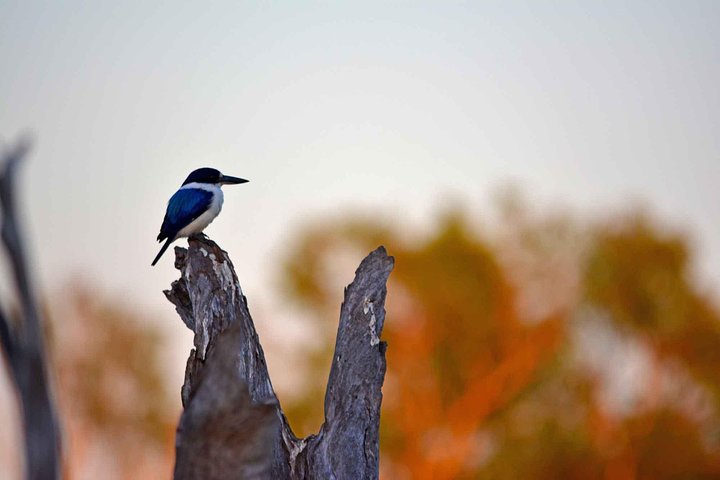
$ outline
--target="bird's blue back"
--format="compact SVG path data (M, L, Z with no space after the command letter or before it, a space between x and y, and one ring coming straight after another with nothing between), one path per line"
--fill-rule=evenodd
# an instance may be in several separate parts
M184 188L177 191L171 198L168 203L167 211L158 236L158 242L166 238L173 238L183 228L197 218L209 208L213 198L213 193L206 190L195 188Z

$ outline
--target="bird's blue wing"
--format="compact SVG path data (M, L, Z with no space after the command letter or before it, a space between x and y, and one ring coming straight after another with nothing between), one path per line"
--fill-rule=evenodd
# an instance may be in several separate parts
M179 189L171 198L168 203L167 211L158 236L158 241L162 241L166 238L172 238L176 236L180 230L189 224L209 208L213 197L213 193L205 190L192 188Z

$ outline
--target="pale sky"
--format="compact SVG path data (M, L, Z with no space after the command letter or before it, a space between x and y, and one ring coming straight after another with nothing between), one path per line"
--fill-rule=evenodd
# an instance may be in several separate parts
M39 281L50 291L77 274L183 329L161 292L176 276L170 251L154 269L149 264L159 248L155 238L169 197L192 169L208 165L251 180L248 185L226 187L224 212L205 232L231 254L251 306L266 302L286 240L305 222L351 207L356 211L374 211L421 224L452 193L481 209L494 189L508 181L520 185L533 201L564 205L595 214L622 207L631 199L643 199L664 218L691 231L699 248L701 274L707 283L720 292L720 134L720 2L395 2L274 2L44 2L3 0L0 6L0 135L5 143L24 131L32 132L37 144L21 180Z

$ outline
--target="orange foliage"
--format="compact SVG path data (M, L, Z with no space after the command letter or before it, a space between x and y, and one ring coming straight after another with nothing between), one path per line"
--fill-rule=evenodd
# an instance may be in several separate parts
M668 233L641 215L583 228L561 218L534 218L513 206L501 232L478 232L467 218L455 212L441 219L436 230L423 241L411 241L394 227L361 220L328 224L301 235L285 266L286 291L317 318L324 318L325 348L308 354L312 387L302 399L283 403L293 426L304 434L317 429L322 418L322 398L333 342L345 267L382 243L397 260L389 287L384 339L389 345L381 430L381 473L384 478L443 479L467 478L602 479L720 478L720 312L691 282L691 250L682 235ZM69 311L61 313L63 324L51 334L60 408L65 420L66 478L161 478L170 475L176 414L169 404L157 357L157 334L123 308L97 301L80 288Z
M384 478L530 478L611 479L720 476L720 445L713 434L719 426L720 315L688 280L689 248L681 236L668 234L641 216L618 219L612 224L595 226L574 235L580 228L555 219L532 218L516 211L497 242L476 232L464 216L455 213L445 217L430 239L414 243L392 228L361 220L330 224L305 233L286 263L286 289L319 317L334 319L338 296L333 258L359 257L381 243L396 257L396 268L391 276L384 336L389 346L381 431L381 467ZM320 415L322 383L297 404L286 406L292 423ZM640 372L637 380L610 386L633 368ZM580 334L597 331L603 335L586 345L578 340ZM329 363L329 351L318 352L313 364ZM633 363L612 355L624 345ZM336 326L327 321L328 346Z
M52 368L56 376L58 402L63 425L64 460L63 477L70 479L100 478L109 479L165 478L171 474L174 451L173 445L177 413L172 409L159 359L160 335L135 313L119 305L104 301L85 287L76 286L66 308L55 309L51 333Z

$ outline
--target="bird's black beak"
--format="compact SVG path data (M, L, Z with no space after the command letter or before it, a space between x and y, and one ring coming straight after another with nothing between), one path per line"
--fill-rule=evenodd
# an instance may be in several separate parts
M230 184L239 184L246 183L249 181L248 180L236 177L223 175L220 177L220 181L219 183L223 185Z

